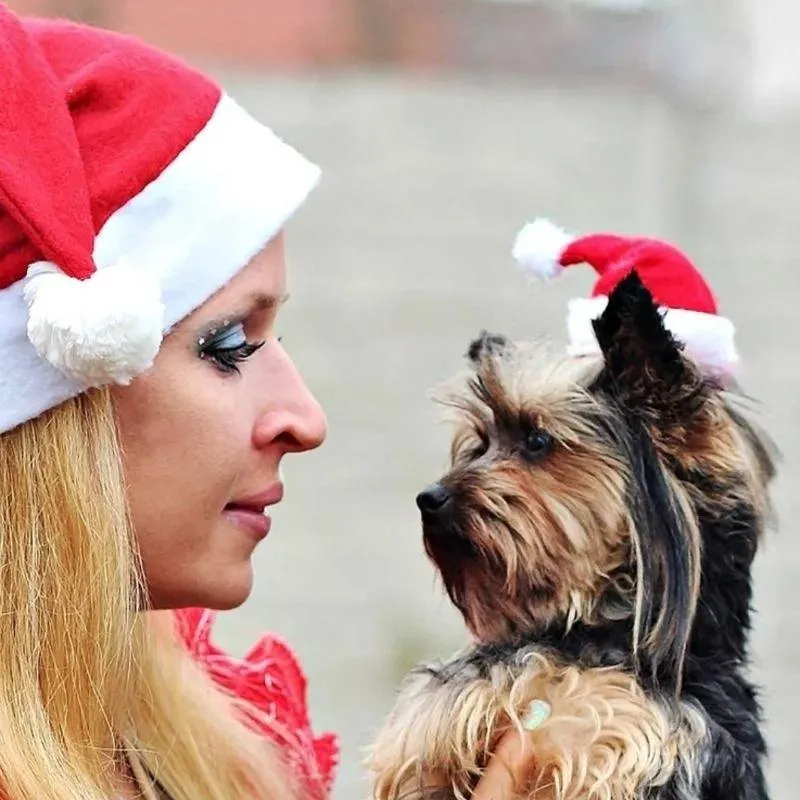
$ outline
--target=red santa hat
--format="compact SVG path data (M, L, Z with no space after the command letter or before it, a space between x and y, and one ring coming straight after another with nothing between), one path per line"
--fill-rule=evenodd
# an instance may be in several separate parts
M216 292L276 235L318 182L319 170L239 106L210 79L134 38L62 21L20 19L0 3L0 376L0 432L8 430L90 387L129 381L150 367L166 331Z
M665 325L699 364L716 372L731 372L738 360L732 322L719 314L716 300L704 277L690 260L672 245L655 239L601 234L573 237L546 219L537 219L523 227L516 237L512 253L525 270L542 279L555 278L565 267L583 263L591 265L599 275L588 298L570 299L567 323L569 340L568 353L578 356L600 353L591 322L603 312L609 295L620 281L634 268L655 301L663 309Z

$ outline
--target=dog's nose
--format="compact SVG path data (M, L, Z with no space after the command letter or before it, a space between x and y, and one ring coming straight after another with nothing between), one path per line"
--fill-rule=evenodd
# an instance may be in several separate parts
M416 502L420 511L427 514L439 514L446 510L450 504L452 497L450 490L439 482L430 486L418 494L416 498Z

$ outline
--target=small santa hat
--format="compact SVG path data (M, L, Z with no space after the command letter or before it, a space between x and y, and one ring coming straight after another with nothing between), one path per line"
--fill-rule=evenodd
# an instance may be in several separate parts
M90 387L126 383L150 367L166 331L216 292L275 236L317 183L320 170L244 111L211 80L177 60L130 37L59 20L21 19L0 3L0 376L0 432L8 430Z
M634 268L645 286L663 311L665 325L698 363L712 371L726 373L732 371L738 360L732 322L719 314L716 300L704 277L690 260L672 245L655 239L601 234L574 237L547 220L537 219L520 229L511 252L525 270L542 279L555 278L565 267L583 263L591 265L599 275L589 298L575 298L570 301L567 323L569 339L568 352L576 356L596 354L600 352L591 322L602 314L609 295L620 281Z

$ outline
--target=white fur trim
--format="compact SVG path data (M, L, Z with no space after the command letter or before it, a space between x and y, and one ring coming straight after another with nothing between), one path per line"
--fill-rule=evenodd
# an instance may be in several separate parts
M157 282L164 307L163 333L208 299L257 254L282 228L318 182L320 170L247 113L232 99L224 95L206 126L159 176L109 218L96 237L94 259L99 272L127 262L141 274L141 280ZM92 382L69 377L40 356L27 334L28 308L23 291L25 280L0 292L0 432L6 431L85 390Z
M512 256L526 271L541 279L553 279L564 269L560 262L561 255L574 238L547 219L539 218L525 225L517 234L512 250Z
M700 364L716 369L731 370L739 360L735 345L735 328L731 321L720 316L682 309L664 309L664 323L677 339L685 344L687 353ZM591 323L600 316L607 304L607 296L590 298L578 298L570 300L567 321L569 342L567 350L570 355L579 356L599 354L600 350Z
M151 366L161 344L164 313L159 284L153 275L123 263L99 270L87 280L77 280L61 272L57 265L47 262L37 262L29 268L22 294L29 306L28 336L39 354L67 376L99 386L111 383L126 384Z

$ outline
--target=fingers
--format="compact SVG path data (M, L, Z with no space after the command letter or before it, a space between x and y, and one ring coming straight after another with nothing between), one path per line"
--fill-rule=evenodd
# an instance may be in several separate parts
M525 735L513 730L504 735L478 784L472 796L472 800L510 800L518 796L523 777L531 765L533 755Z
M472 800L513 800L519 797L531 774L535 765L535 755L528 731L533 731L549 718L551 711L550 705L544 701L534 699L529 706L526 714L522 720L523 732L515 728L507 732L501 739L472 796Z

